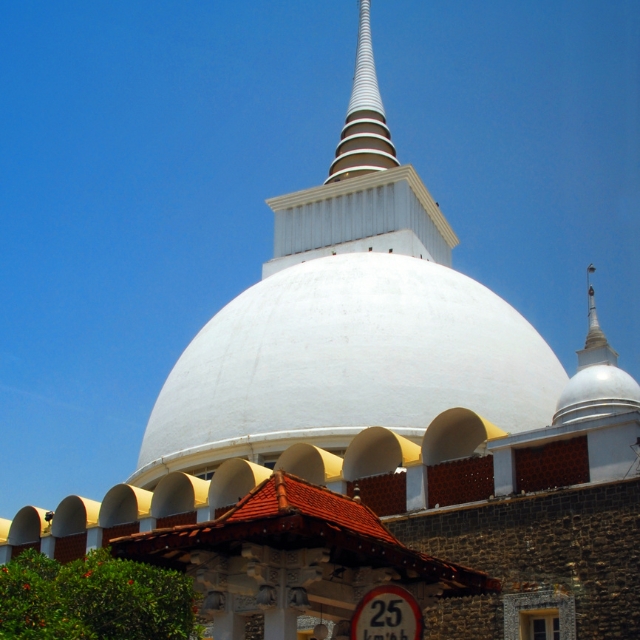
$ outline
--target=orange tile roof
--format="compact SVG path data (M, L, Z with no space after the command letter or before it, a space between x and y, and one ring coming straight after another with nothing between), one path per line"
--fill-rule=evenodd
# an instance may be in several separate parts
M135 534L111 541L114 556L160 563L178 569L183 562L189 562L189 553L179 562L175 555L196 548L213 549L232 541L249 540L262 544L272 543L286 534L290 543L294 539L313 544L328 544L345 561L345 555L375 564L393 567L406 574L407 569L416 572L431 584L439 581L459 595L500 591L500 583L485 574L411 550L391 534L370 509L356 500L312 484L282 471L275 471L273 475L255 488L220 518L212 521Z
M296 513L321 520L352 532L392 544L401 544L386 528L369 508L353 499L330 491L326 488L313 485L299 478L278 470L273 475L262 483L246 496L232 509L215 522L236 523Z

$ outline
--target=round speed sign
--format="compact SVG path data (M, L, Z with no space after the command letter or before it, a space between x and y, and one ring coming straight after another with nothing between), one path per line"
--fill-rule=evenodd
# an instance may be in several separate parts
M408 591L394 585L388 585L375 588L367 593L357 607L352 620L351 631L351 640L422 640L423 618L421 610L415 599Z

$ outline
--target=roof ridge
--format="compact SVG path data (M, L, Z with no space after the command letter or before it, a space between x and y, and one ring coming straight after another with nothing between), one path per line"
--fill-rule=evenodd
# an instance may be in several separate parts
M303 484L317 491L327 492L333 499L338 498L355 505L366 510L383 529L400 545L405 546L388 528L381 520L379 516L367 505L345 494L335 492L322 485L316 485L307 480L283 470L279 470L283 477L283 479L287 477L301 484Z
M271 475L253 488L230 509L218 518L214 518L213 522L222 523L231 517L234 513L248 502L258 492L272 480L273 475Z

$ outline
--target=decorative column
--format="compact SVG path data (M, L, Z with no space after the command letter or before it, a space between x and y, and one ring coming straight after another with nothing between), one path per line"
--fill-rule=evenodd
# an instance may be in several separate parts
M292 609L284 607L279 607L264 612L264 640L297 640L297 620L298 612Z

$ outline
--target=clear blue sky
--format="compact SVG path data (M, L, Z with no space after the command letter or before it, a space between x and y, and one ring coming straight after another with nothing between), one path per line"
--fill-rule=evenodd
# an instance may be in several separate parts
M74 493L97 499L133 471L148 415L167 374L192 337L223 305L260 278L261 264L271 257L273 221L264 199L323 183L345 116L353 70L357 22L356 0L325 0L146 2L4 2L0 27L0 422L2 438L0 517L10 518L26 503L53 509L64 496ZM572 375L586 332L585 267L593 261L600 319L623 368L640 380L640 4L635 0L520 1L374 0L372 21L379 80L391 129L401 162L413 164L462 240L454 255L454 266L496 291L534 324Z

